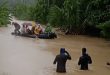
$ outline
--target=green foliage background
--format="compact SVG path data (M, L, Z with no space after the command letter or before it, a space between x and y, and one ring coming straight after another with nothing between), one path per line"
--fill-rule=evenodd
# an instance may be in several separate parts
M3 1L5 2L0 2L0 26L6 26L9 22L9 9L7 7L7 2Z
M15 16L20 19L29 20L37 21L37 22L45 24L49 23L53 26L58 27L62 29L63 29L66 33L67 29L70 34L73 33L88 35L97 36L109 37L110 35L110 27L109 29L110 23L110 0L32 0L34 2L30 2L31 0L25 1L27 0L16 0L20 2L14 4L14 2L13 1L13 5L9 6L11 11L14 15ZM0 11L0 19L0 24L6 23L7 18L8 11L4 4L4 7L1 7L0 5L0 9L3 11ZM2 17L4 16L2 15L6 16L6 17Z

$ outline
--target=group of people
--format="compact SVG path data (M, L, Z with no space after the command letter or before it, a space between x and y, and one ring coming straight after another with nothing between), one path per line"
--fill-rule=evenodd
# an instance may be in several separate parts
M50 25L47 25L47 26L44 31L43 28L41 25L34 22L32 23L23 23L21 27L17 22L12 22L12 26L13 24L15 28L14 31L15 34L26 34L33 35L34 34L38 36L39 34L43 33L47 33L52 32L52 27L51 29Z
M57 67L56 72L63 73L67 72L66 71L66 62L67 60L71 60L71 56L70 55L65 49L66 48L61 48L60 50L60 54L56 56L55 60L54 60L53 64L56 64L57 62ZM78 63L79 66L80 64L80 69L83 70L88 70L88 64L92 64L92 60L90 56L86 53L86 48L82 48L82 56L80 56Z
M43 33L43 29L40 24L34 24L34 25L30 23L24 23L22 24L21 33L24 34L28 34L32 35L33 34L38 35L42 33Z
M45 31L43 31L43 29L40 24L36 25L36 23L31 24L25 23L22 24L22 28L17 22L13 22L12 25L14 25L15 28L14 33L19 34L31 34L29 35L33 34L38 35L42 33L48 33L52 32L52 29L50 25L48 24L46 28L45 27ZM58 63L57 64L57 67L56 72L63 73L67 72L66 71L66 64L67 60L71 60L71 56L70 55L65 49L66 48L61 48L60 50L60 54L57 55L53 63L54 64ZM90 55L85 52L87 51L86 48L82 48L82 54L79 58L78 65L80 66L80 70L88 70L89 68L88 69L88 64L92 64L92 60L90 56L88 56ZM107 61L107 65L110 65L109 61L108 63ZM28 27L31 26L31 28ZM21 32L20 30L21 28Z

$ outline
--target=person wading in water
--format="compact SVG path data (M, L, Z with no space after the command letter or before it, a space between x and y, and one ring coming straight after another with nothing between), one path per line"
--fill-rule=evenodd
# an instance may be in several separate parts
M20 34L20 30L19 32L20 28L20 25L16 22L12 22L12 26L13 24L15 28L14 31L15 34Z
M56 72L63 73L67 72L66 71L66 62L68 59L71 60L71 57L67 51L65 51L65 48L61 48L60 50L60 54L56 56L55 60L54 60L53 64L56 64L57 62L57 67Z
M79 59L78 65L81 65L81 68L79 69L84 70L88 70L88 64L92 64L92 62L91 58L86 52L86 48L82 48L82 55Z

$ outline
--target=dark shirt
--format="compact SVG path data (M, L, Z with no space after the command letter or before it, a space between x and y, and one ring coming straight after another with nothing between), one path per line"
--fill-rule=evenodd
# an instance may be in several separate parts
M20 25L18 23L14 23L15 30L16 29L20 30L18 29L20 29Z
M87 54L83 54L85 55L82 55L79 59L78 65L81 65L81 68L79 69L84 70L88 70L88 64L92 64L92 62L91 57Z
M66 63L67 59L71 60L71 56L70 55L60 54L61 55L57 55L54 61L54 63L55 65L57 61L57 70L55 71L60 72L62 72L60 73L66 72Z

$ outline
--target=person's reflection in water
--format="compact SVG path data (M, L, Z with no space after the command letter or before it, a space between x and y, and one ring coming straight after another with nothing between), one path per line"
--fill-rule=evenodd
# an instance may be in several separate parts
M60 50L60 54L56 56L55 60L54 60L53 64L56 64L57 62L57 67L56 72L63 73L67 72L66 71L66 63L67 59L71 60L71 57L67 51L65 51L65 48L61 48Z
M86 48L82 48L82 55L79 59L78 65L81 65L81 68L79 69L84 70L88 70L88 64L92 64L92 62L91 58L86 52Z

